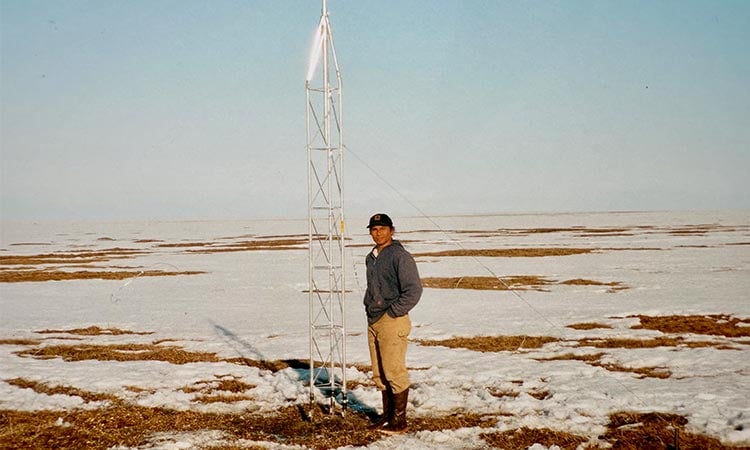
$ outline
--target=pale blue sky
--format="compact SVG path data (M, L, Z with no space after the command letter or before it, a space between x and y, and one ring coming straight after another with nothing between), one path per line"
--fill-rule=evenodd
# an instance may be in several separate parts
M374 1L328 0L335 43L344 79L345 143L352 154L346 156L346 203L348 216L366 216L376 210L417 216L414 205L427 214L682 209L750 208L750 1L518 1L438 0ZM3 219L153 218L160 219L306 217L305 76L311 39L320 16L320 1L0 0L1 37L0 104L0 214ZM377 178L386 178L398 194Z

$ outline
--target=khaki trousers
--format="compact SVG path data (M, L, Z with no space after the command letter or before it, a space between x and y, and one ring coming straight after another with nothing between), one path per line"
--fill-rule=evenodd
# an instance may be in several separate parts
M410 384L406 363L406 353L408 338L411 328L411 322L408 315L394 318L385 313L378 321L368 327L368 341L373 373L373 380L379 390L389 389L394 393L399 393L409 388Z

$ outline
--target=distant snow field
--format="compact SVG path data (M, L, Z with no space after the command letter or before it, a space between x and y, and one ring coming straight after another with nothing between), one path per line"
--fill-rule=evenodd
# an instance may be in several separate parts
M380 409L380 396L371 382L363 307L364 259L370 245L365 219L349 220L347 332L347 369L351 411L306 437L301 410L310 402L305 364L309 357L307 287L307 224L305 220L144 222L3 223L0 239L0 448L270 448L478 449L483 448L579 449L612 448L627 440L682 439L682 448L728 448L750 446L750 211L541 214L396 218L396 235L415 256L426 290L411 315L413 326L407 359L412 383L408 409L410 432L389 438L365 430L365 415ZM282 423L293 431L273 431Z

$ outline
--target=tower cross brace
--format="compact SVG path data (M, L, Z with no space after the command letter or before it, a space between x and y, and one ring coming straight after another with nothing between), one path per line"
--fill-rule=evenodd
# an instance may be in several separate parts
M326 2L323 0L320 20L316 33L305 84L307 105L306 122L308 169L308 216L309 282L308 292L309 312L309 379L311 414L318 395L329 398L331 414L335 410L337 402L341 405L342 414L346 411L348 402L346 382L346 340L345 307L346 285L343 155L342 80L336 55Z

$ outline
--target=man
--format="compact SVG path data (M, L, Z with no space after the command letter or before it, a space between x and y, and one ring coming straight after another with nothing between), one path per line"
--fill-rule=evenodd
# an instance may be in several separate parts
M410 384L406 363L407 340L411 329L411 323L408 313L418 302L422 293L422 285L414 258L393 236L395 230L391 219L388 215L380 213L370 217L368 228L375 245L366 258L367 289L363 298L368 321L368 341L373 373L373 380L382 394L383 414L371 427L389 433L400 433L407 429L406 409Z

